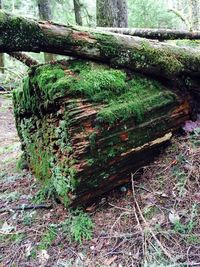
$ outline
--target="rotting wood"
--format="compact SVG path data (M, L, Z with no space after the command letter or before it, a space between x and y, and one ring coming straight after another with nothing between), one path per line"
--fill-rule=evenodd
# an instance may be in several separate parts
M189 118L191 110L189 97L149 78L121 70L116 70L102 64L81 60L73 60L69 62L33 67L29 73L29 77L25 80L23 90L15 90L14 95L14 106L17 127L25 157L30 168L38 179L53 186L62 202L67 206L76 206L89 202L93 199L114 188L130 181L130 173L135 171L152 161L154 156L158 154L161 148L168 143L173 133Z

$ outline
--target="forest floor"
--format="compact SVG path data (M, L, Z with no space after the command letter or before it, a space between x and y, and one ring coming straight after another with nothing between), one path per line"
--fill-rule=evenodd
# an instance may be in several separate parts
M21 153L19 140L16 132L12 110L12 100L8 95L0 95L0 267L15 266L26 267L37 266L62 267L101 266L121 267L132 266L160 267L179 266L200 266L200 134L200 124L189 123L186 128L192 133L177 136L173 138L171 146L164 150L158 158L149 166L145 167L142 177L135 182L133 173L131 184L112 191L86 210L94 224L92 240L86 240L81 243L75 242L69 234L68 222L71 215L62 205L52 201L47 203L47 209L26 209L27 205L32 205L39 189L38 184L33 176L27 171L21 171L16 168ZM18 211L16 207L23 207Z

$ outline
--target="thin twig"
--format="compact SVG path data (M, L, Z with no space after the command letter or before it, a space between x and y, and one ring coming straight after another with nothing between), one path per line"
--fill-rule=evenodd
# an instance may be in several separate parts
M29 205L25 206L25 205L20 206L0 209L0 213L6 212L10 212L22 210L42 209L50 209L52 208L52 204L42 204L38 205Z
M174 260L170 254L163 246L156 236L152 230L149 226L146 220L143 215L140 207L137 201L135 193L134 184L134 179L133 181L134 176L132 173L131 178L132 186L133 196L136 206L136 207L138 211L140 216L144 223L146 228L147 228L150 233L161 249L166 256L172 261L174 261Z

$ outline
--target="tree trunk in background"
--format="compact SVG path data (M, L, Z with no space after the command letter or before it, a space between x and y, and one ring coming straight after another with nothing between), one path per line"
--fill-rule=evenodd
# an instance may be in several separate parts
M38 0L38 4L39 16L41 20L47 21L51 21L52 19L52 14L50 4L50 0ZM45 53L44 52L44 56L45 62L49 62L55 60L55 56L53 54Z
M0 54L0 72L3 73L4 73L4 54ZM0 0L0 9L2 9L2 0Z
M97 0L96 6L97 12L97 26L102 27L113 27L124 28L128 27L128 19L127 4L127 0Z
M74 9L75 17L76 24L82 26L83 24L82 19L81 8L81 4L79 0L73 0L74 5Z
M191 0L189 1L190 3L190 8L191 20L190 18L191 24L191 29L192 31L196 31L199 30L199 0Z

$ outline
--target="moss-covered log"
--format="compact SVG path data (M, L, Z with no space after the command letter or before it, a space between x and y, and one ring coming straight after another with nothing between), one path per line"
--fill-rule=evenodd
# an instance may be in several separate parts
M179 128L182 123L189 118L189 106L187 98L182 98L179 94L156 81L137 74L109 68L107 65L81 60L65 62L58 62L54 64L33 67L24 81L23 89L14 90L14 108L18 132L21 139L25 157L30 168L38 179L49 189L54 190L66 205L77 205L85 202L117 186L126 182L130 179L130 173L135 171L153 159L153 155L157 154L160 147L170 139L172 132Z
M198 77L200 74L200 51L177 47L172 45L146 40L140 38L110 33L105 33L95 30L72 26L60 25L48 22L38 22L0 12L0 52L27 51L39 52L41 51L90 59L104 62L110 64L115 67L124 67L145 73L152 74L168 78L185 75Z

